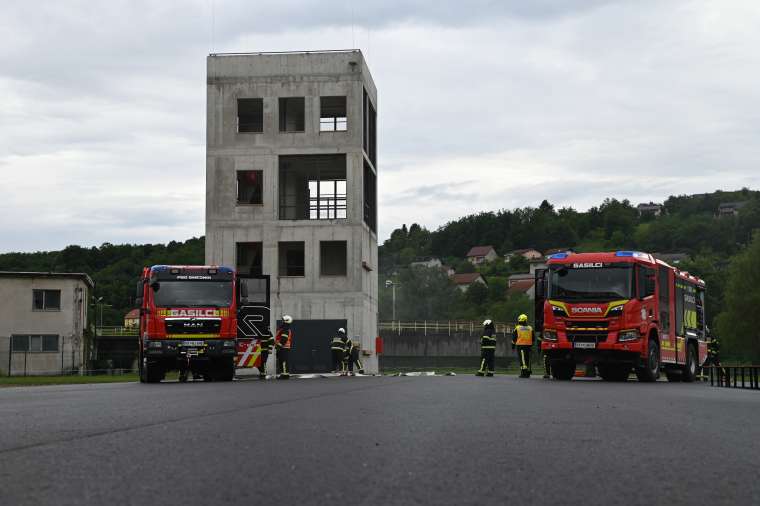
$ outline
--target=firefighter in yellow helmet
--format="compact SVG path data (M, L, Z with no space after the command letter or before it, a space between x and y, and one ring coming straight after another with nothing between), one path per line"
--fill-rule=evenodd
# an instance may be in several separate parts
M490 319L483 322L483 334L481 338L481 359L480 368L476 373L477 376L485 376L492 377L494 374L494 366L496 342L495 329L493 322Z
M520 378L529 378L531 374L531 353L534 341L534 333L532 328L528 323L528 316L522 313L518 318L518 325L513 329L512 344L512 348L517 350L518 357L520 364Z
M293 333L290 327L293 321L292 317L288 315L284 315L282 318L282 323L278 329L275 341L276 350L277 352L277 365L278 379L288 379L290 376L288 368L288 364L289 354L292 344Z

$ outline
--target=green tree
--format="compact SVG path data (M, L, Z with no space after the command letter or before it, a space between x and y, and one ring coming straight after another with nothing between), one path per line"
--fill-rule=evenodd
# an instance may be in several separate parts
M477 282L473 282L468 288L466 292L466 300L475 306L479 307L483 305L488 298L489 294L488 288L484 284Z
M760 360L760 296L760 239L760 231L755 231L751 242L747 248L733 258L728 269L728 277L726 285L724 311L719 315L717 323L718 335L722 339L724 352L728 355L738 359L755 361Z

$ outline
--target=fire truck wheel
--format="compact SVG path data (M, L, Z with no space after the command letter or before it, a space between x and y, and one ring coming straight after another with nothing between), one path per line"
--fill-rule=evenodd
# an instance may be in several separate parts
M156 383L160 382L163 377L164 373L162 369L159 365L148 362L144 364L143 368L146 382L149 383Z
M565 362L556 362L552 364L551 368L551 372L554 379L559 380L570 380L573 378L575 371L575 363L571 361Z
M140 383L146 383L146 381L143 364L143 359L142 352L139 352L138 357L138 374Z
M697 374L697 354L696 347L693 342L688 344L687 351L686 362L683 369L682 376L682 381L687 382L694 382L696 378Z
M212 365L213 377L213 381L232 381L234 377L235 371L235 362L231 359L226 360L222 360Z
M656 339L650 338L648 346L647 362L641 367L636 369L636 375L639 381L644 382L653 382L658 379L660 372L660 352L659 345Z

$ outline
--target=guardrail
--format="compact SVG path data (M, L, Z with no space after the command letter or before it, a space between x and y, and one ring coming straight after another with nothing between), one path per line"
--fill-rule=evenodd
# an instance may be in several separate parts
M709 370L709 378L711 386L747 389L760 390L760 366L753 365L749 366L709 366L704 368Z
M133 327L115 326L113 327L96 327L96 335L99 337L107 337L130 336L139 336L139 327Z
M379 330L388 330L400 333L404 330L422 331L426 336L428 332L433 333L448 333L464 331L472 333L478 331L482 328L482 321L424 321L383 321L379 322ZM499 322L494 322L495 330L498 333L512 333L514 323Z

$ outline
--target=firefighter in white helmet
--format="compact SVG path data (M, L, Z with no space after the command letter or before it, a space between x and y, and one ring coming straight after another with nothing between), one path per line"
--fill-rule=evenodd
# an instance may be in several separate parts
M332 365L332 372L335 373L342 372L342 366L346 350L344 341L346 333L344 328L339 328L336 336L333 337L331 343Z
M476 376L485 376L492 377L494 373L494 365L496 344L495 329L493 322L489 319L486 319L483 323L483 334L481 338L481 358L480 369L476 372Z
M277 331L275 343L277 354L277 367L278 379L288 379L290 376L288 366L289 353L292 345L293 333L290 327L293 321L292 317L288 315L283 315L281 324Z

